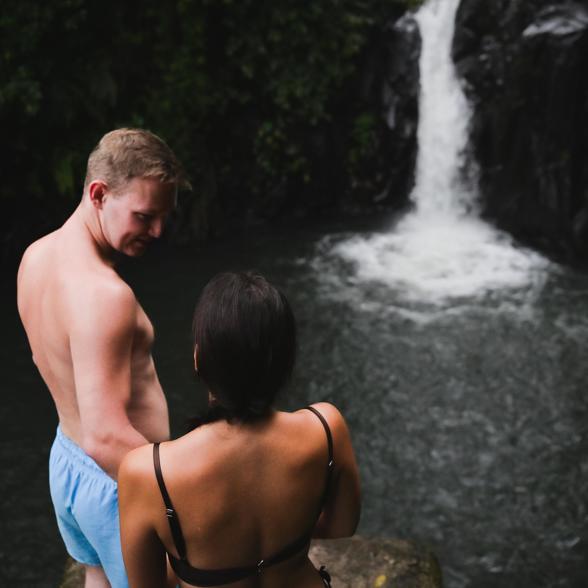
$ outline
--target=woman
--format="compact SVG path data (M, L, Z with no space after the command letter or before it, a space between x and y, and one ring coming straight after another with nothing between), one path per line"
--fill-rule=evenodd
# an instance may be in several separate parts
M214 278L205 288L196 307L193 326L195 370L209 390L209 412L195 429L175 441L141 447L128 454L119 469L119 492L123 556L132 588L160 588L166 585L166 554L182 586L229 586L233 588L319 588L330 585L326 570L317 571L307 557L310 537L339 537L353 535L360 517L359 475L347 427L337 408L324 402L290 414L272 408L277 394L290 377L294 365L296 341L295 322L286 297L259 275L250 273L223 273Z

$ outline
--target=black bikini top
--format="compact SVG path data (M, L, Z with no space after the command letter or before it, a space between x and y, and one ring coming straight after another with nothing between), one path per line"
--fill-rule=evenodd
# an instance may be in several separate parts
M328 446L328 458L326 482L316 518L306 533L271 556L263 559L253 565L239 567L207 570L196 568L190 565L186 557L186 548L177 513L174 509L163 479L159 455L159 443L155 443L153 447L153 456L155 473L166 509L166 513L175 547L179 555L179 559L168 552L168 556L172 567L179 578L190 585L204 587L217 586L238 581L255 574L261 573L265 568L275 565L295 555L309 545L314 528L326 501L328 494L334 466L333 455L333 445L331 432L327 422L320 412L311 406L305 408L314 413L320 420L325 430Z

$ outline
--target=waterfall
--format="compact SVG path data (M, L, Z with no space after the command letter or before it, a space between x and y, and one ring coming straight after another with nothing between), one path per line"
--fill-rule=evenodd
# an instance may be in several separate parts
M421 33L422 43L420 63L421 85L419 105L420 118L417 136L419 147L417 159L415 187L410 197L416 206L416 214L431 219L443 215L455 218L467 213L474 201L475 195L472 187L463 178L463 156L467 146L470 117L470 108L458 82L451 57L451 45L454 33L456 13L460 0L432 0L424 5L415 16Z
M387 232L364 237L355 236L326 247L330 262L321 264L320 272L335 271L327 268L336 266L333 257L353 266L351 283L381 283L395 291L400 299L442 305L457 298L474 298L500 291L523 291L536 284L549 262L538 254L516 246L511 237L482 221L478 216L475 165L467 155L470 108L457 78L451 56L455 17L460 0L428 0L415 15L421 33L422 47L419 64L421 77L419 105L418 152L414 190L410 193L413 209ZM320 254L325 257L325 246Z

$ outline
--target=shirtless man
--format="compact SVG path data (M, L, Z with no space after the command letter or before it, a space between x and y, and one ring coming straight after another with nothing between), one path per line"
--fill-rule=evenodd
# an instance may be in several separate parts
M89 156L82 201L62 227L33 243L25 252L18 273L18 308L32 351L33 359L55 402L59 423L50 458L50 488L59 528L69 554L85 566L87 588L124 588L128 586L120 548L116 478L119 464L129 450L150 442L163 441L169 438L168 410L151 355L154 329L130 288L114 270L116 251L131 256L141 256L149 242L160 236L167 216L175 206L177 187L187 185L179 162L166 144L152 133L137 129L119 129L105 135Z

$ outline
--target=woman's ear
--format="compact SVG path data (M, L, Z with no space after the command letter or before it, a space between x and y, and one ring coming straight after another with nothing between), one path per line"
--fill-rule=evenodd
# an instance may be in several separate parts
M198 374L198 346L196 343L194 350L194 366L196 374L197 376Z

